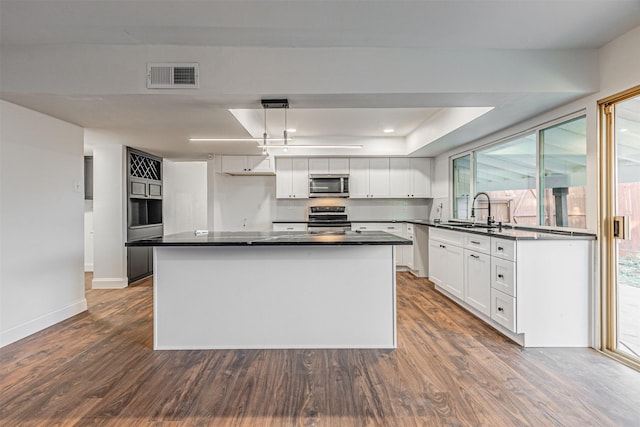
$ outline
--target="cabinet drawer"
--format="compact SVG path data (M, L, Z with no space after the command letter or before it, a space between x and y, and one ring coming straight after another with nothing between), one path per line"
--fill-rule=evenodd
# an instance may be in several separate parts
M369 231L384 231L393 234L400 235L404 235L403 230L402 223L358 223L352 222L352 230Z
M512 261L515 261L516 243L514 240L501 239L497 238L491 238L491 254L494 256Z
M464 233L456 231L449 230L432 227L429 232L430 239L439 241L462 247L463 245L463 237Z
M495 257L492 257L491 262L491 287L516 298L515 269L515 262L510 261Z
M307 229L307 224L303 223L275 223L277 224L273 224L273 231L306 231Z
M511 331L516 333L515 298L508 295L496 289L491 288L491 318L495 321Z
M464 233L464 248L488 254L492 253L491 252L491 236L484 236L476 234L470 233Z

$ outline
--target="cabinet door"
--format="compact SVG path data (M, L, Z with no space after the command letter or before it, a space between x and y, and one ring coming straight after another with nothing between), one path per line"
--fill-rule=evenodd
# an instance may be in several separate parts
M309 175L320 174L326 174L330 173L329 170L329 158L309 158L308 163Z
M491 259L490 255L475 251L464 249L464 264L465 302L487 316L491 316Z
M376 197L380 198L389 197L389 158L373 158L369 160L369 191L370 197Z
M291 190L293 198L309 198L309 183L308 162L308 158L292 158L292 181Z
M463 249L460 247L447 244L443 244L444 248L443 249L445 254L443 268L444 270L443 277L444 286L450 293L462 300L464 300L464 286Z
M222 156L221 163L222 173L241 173L247 171L247 156Z
M405 236L405 237L414 242L414 245L409 245L411 246L405 245L401 246L402 248L404 265L413 270L414 268L414 247L415 243L413 234L409 234Z
M428 259L429 278L432 282L439 286L443 286L443 276L444 268L445 264L443 244L441 242L431 239L429 241L429 255Z
M350 188L350 198L366 198L370 197L369 188L369 160L364 158L351 158L349 162L350 164L350 180L349 184Z
M140 179L130 178L130 182L129 195L132 198L144 198L148 196L147 191L147 184L146 180Z
M152 273L152 265L150 262L150 254L153 248L149 247L127 247L127 259L128 281L131 283Z
M278 158L276 164L276 198L292 198L292 158Z
M328 173L333 174L349 174L349 158L330 158L328 161Z
M412 158L410 161L409 186L410 190L410 197L421 198L427 198L431 197L431 159L427 158Z
M246 167L248 172L259 173L274 173L274 168L272 163L273 159L268 156L246 156Z
M407 198L410 194L409 184L410 168L410 160L407 158L390 158L389 163L389 175L390 197L399 198Z

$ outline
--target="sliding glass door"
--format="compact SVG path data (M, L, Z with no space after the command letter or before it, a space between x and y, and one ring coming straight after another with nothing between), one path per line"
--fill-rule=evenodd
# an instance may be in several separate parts
M605 349L632 364L640 365L640 87L601 103L603 123L603 162L602 191L605 196L603 206L603 220L604 242L603 253L606 291L603 295L605 315L603 319L603 342Z

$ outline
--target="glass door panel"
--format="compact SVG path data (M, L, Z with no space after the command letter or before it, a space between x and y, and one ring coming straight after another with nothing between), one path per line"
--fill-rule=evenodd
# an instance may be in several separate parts
M626 239L615 239L616 273L616 316L615 323L617 327L615 343L615 350L640 361L640 95L614 104L614 131L616 180L614 189L615 207L614 215L626 217Z

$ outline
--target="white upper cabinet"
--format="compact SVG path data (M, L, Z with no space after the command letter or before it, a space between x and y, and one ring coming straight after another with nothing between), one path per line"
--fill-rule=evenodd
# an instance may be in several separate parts
M222 156L221 162L222 164L222 173L230 175L274 175L275 171L272 157L266 156Z
M350 158L350 198L388 198L390 185L389 178L389 158Z
M349 158L309 158L309 175L320 174L349 174Z
M427 158L390 158L390 197L395 198L427 198L431 197L431 159Z
M431 170L432 160L429 158L410 158L410 177L409 181L410 185L410 197L421 198L431 198Z
M302 198L308 198L309 182L308 158L278 158L276 166L276 197L281 199Z

